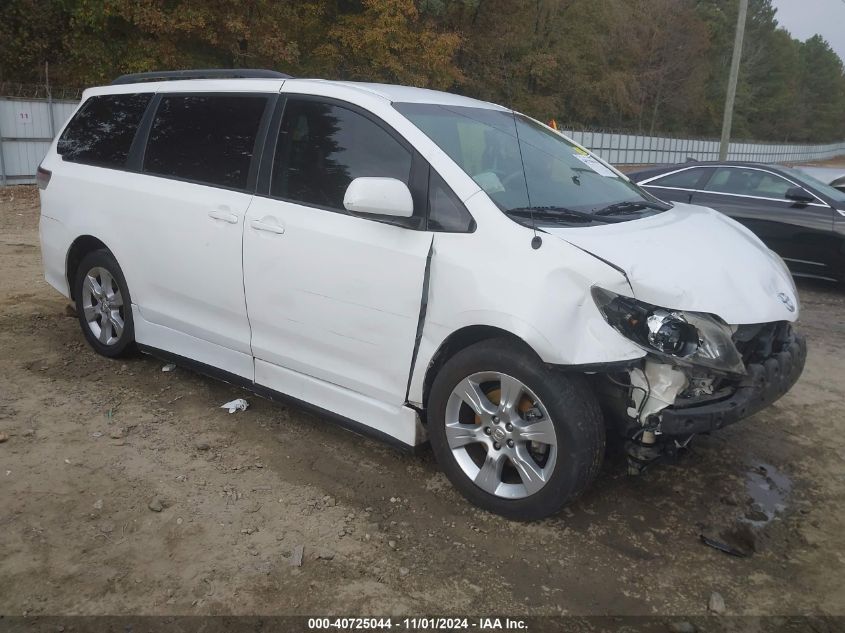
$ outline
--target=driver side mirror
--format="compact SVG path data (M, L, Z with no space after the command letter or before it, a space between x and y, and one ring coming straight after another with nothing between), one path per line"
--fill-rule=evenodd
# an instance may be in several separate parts
M795 186L788 189L785 194L785 198L800 203L809 203L814 201L815 197L802 187L798 186Z
M360 177L354 179L349 185L345 193L343 203L345 207L349 212L403 218L409 218L413 216L413 201L410 190L406 184L395 178L373 177Z

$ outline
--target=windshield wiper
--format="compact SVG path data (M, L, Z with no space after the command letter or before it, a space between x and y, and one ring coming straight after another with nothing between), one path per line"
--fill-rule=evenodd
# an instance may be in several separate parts
M592 213L575 210L560 206L540 206L536 207L524 207L507 210L506 214L515 215L521 217L555 221L558 222L570 220L585 222L616 223L624 220L612 219L605 217L598 217Z
M641 201L624 201L612 204L598 210L594 211L595 215L606 217L606 216L623 215L637 213L641 213L647 209L662 211L668 210L669 206L653 202L643 200Z

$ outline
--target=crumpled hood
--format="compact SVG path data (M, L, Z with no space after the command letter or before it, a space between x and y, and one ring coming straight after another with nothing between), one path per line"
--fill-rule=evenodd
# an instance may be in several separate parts
M673 209L650 217L625 222L587 227L544 227L545 231L624 270L636 298L662 307L715 314L730 324L760 323L783 320L794 321L798 316L798 302L793 281L779 260L754 234L738 223L712 209L677 202Z

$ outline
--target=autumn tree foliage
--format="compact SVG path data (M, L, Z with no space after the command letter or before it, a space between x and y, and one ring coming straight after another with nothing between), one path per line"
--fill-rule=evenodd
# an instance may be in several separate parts
M423 20L412 0L362 0L362 10L354 13L336 14L327 32L326 42L314 50L314 56L338 75L348 79L368 81L382 81L443 89L451 88L462 80L462 74L453 61L460 39L455 32L439 32L430 21Z
M738 4L736 0L58 0L6 0L0 4L0 81L39 82L45 62L49 62L52 81L73 87L103 83L124 72L199 67L255 67L280 69L295 75L400 83L449 90L509 105L543 119L553 117L562 122L651 133L714 135L719 131ZM845 138L845 75L842 62L821 36L800 43L779 26L771 0L751 0L734 119L735 137L783 141L830 141Z

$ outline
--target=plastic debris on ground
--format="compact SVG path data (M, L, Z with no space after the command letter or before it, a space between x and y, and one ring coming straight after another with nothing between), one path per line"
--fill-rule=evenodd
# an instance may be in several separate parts
M177 366L173 363L169 363L165 365L164 365L161 370L163 372L170 372L175 370Z
M293 566L297 567L301 567L302 565L304 550L304 545L296 545L293 549L291 556L290 563Z
M743 558L749 556L746 552L725 543L708 537L701 533L698 538L706 545L713 548L735 557Z
M249 407L248 403L245 399L239 398L226 403L220 406L222 408L227 409L231 415L237 411L244 411Z

